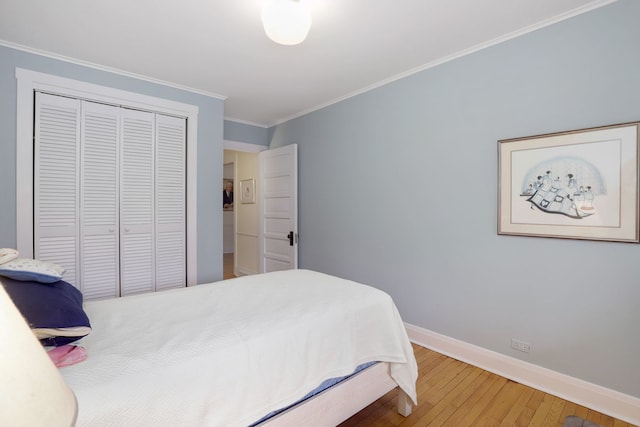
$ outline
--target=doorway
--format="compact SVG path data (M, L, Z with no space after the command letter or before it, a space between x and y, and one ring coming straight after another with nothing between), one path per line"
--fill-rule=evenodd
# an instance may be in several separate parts
M234 253L233 252L229 253L223 253L223 280L231 279L237 277L234 272Z
M223 162L224 168L223 178L228 179L229 175L233 180L234 197L232 210L223 210L224 221L223 244L223 280L239 276L259 273L259 213L257 203L241 203L240 194L241 182L254 181L256 195L259 191L258 176L258 153L269 148L264 146L225 140Z
M223 168L222 198L223 210L223 279L227 279L235 277L234 261L235 245L235 209L234 190L235 168L235 156L232 152L228 153L225 149L225 162Z

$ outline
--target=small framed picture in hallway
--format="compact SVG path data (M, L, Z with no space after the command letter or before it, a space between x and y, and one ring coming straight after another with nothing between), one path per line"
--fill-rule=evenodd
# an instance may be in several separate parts
M251 204L256 202L255 197L255 179L252 178L250 179L241 180L240 185L241 195L240 202L244 204Z

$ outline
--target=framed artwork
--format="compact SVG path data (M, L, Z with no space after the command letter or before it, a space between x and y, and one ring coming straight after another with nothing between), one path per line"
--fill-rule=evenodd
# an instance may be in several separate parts
M248 204L255 203L255 179L249 179L241 180L240 184L241 196L240 202L244 204Z
M223 210L228 211L233 211L234 196L233 189L233 179L223 178Z
M640 122L634 122L593 128L498 141L499 186L498 193L498 234L628 242L639 243L639 166Z

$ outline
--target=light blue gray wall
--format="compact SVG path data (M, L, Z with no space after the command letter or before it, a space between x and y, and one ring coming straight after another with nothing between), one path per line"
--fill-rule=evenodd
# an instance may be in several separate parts
M611 5L424 71L270 129L272 147L299 143L299 196L300 266L346 277L378 287L392 294L406 322L640 398L640 338L640 245L497 235L497 140L640 120L640 1L622 0ZM512 336L532 344L532 353L526 354L509 349Z
M226 120L224 122L224 139L234 141L258 145L269 146L269 138L268 129L264 127Z
M198 233L198 282L207 282L222 279L222 212L219 206L219 194L211 192L212 184L222 182L222 153L224 104L222 100L91 68L82 66L0 46L0 227L0 247L16 247L16 87L15 68L18 67L63 77L199 106L198 135L198 193L197 197Z

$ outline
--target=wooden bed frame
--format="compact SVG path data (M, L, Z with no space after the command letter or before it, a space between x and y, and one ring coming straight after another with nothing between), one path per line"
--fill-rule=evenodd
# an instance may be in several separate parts
M336 426L386 394L394 388L398 388L398 412L405 417L411 414L412 406L411 400L396 384L389 375L389 364L381 362L361 371L348 379L289 409L261 423L258 427L284 427L302 425L309 427L318 426Z

